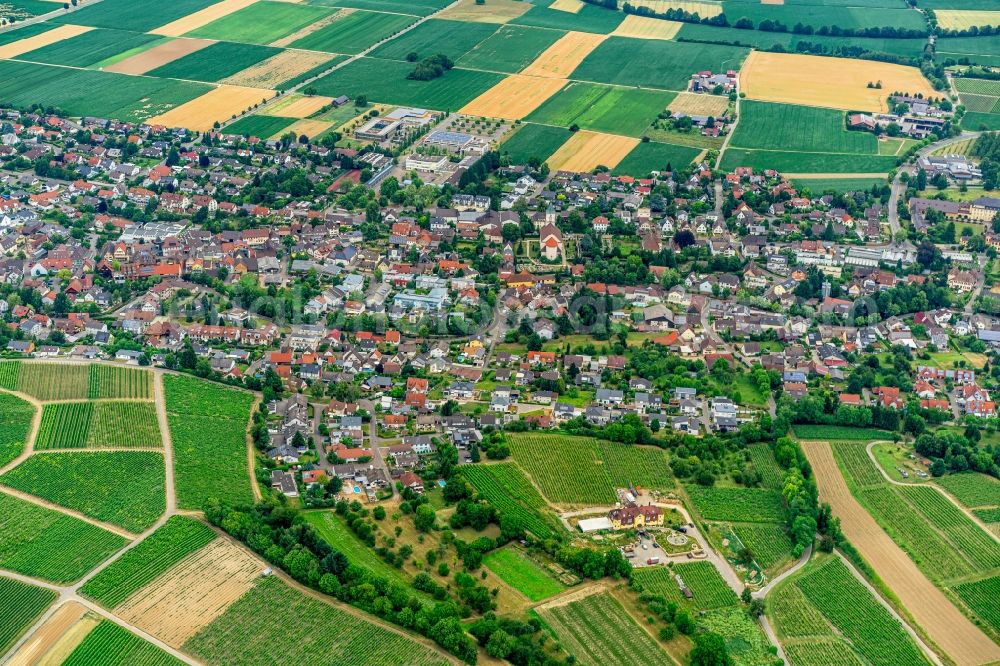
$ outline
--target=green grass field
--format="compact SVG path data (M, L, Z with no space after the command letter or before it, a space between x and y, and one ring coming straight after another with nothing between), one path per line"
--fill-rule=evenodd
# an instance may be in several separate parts
M481 42L468 52L456 63L460 66L477 69L515 73L520 71L529 65L546 49L566 33L560 31L541 29L524 26L505 25L488 38Z
M431 19L381 46L372 52L373 57L397 60L406 60L408 55L415 52L418 60L438 54L443 54L456 61L475 47L479 43L493 35L497 29L496 25L484 23L474 23L435 19ZM495 69L490 66L485 69Z
M200 509L212 498L234 503L253 501L252 482L249 471L246 435L253 398L249 393L185 376L165 375L163 381L174 451L175 482L178 508Z
M854 132L845 130L845 113L841 111L794 105L744 100L741 104L741 116L730 145L742 148L815 152L846 153L872 155L877 153L877 141L873 134L866 132Z
M78 25L111 28L141 32L149 31L205 8L214 3L214 0L172 0L168 3L156 2L152 0L102 0L102 2L82 7L77 11L56 17L56 22Z
M409 578L404 572L391 566L380 558L350 530L340 517L329 511L316 511L303 514L306 522L314 527L322 538L334 548L344 554L352 564L365 569L373 573L406 586L410 583Z
M266 139L280 132L295 122L294 118L277 117L262 115L250 115L238 120L226 128L227 133L260 137Z
M737 605L738 599L736 595L723 579L714 565L708 562L676 563L669 569L665 567L644 567L636 570L633 576L647 591L664 596L668 600L700 611ZM692 594L692 600L685 599L673 575L679 575Z
M580 128L637 137L641 136L643 132L667 106L674 97L673 93L648 90L634 89L576 82L572 82L544 103L526 118L530 122L566 127L576 123Z
M671 661L655 640L640 627L624 609L619 602L607 593L597 593L567 604L536 610L546 624L559 638L561 645L581 663L614 666L658 666Z
M852 191L870 191L873 185L886 185L886 178L846 178L840 179L810 178L794 180L793 185L802 191L807 188L814 194L820 194L829 191L840 193Z
M309 50L324 51L334 53L355 54L401 30L414 22L414 18L406 15L359 11L339 19L292 43L291 47ZM400 38L408 37L409 33ZM386 45L394 44L395 40Z
M243 666L268 666L287 662L293 653L295 663L366 664L373 666L444 666L450 663L441 654L394 631L390 631L359 616L292 589L275 576L262 580L221 615L184 644L183 650L206 663L237 663ZM281 621L260 622L260 618L281 618Z
M27 584L5 577L0 577L0 597L5 601L0 607L0 654L4 653L17 641L18 637L28 629L57 598L57 594L53 591Z
M772 169L791 174L802 173L824 174L829 173L853 173L876 174L886 173L896 166L897 158L893 156L862 155L753 150L745 149L731 148L726 150L722 163L722 169L731 170L741 166L751 167L757 170Z
M415 81L406 78L415 66L411 63L371 58L362 58L347 65L316 81L312 86L321 95L346 95L352 98L364 95L370 102L409 105L443 111L455 111L498 83L503 75L455 68L436 79L429 81Z
M559 593L565 589L564 585L551 576L547 572L528 557L522 550L511 547L493 551L485 557L483 563L500 578L509 585L520 592L531 601L539 601Z
M737 69L749 52L747 48L707 44L638 39L619 37L609 37L588 55L571 75L570 79L631 86L637 86L678 91L686 90L689 78L692 73L705 69L718 70L720 63L727 61L727 69Z
M56 583L69 583L77 580L127 543L125 539L113 533L55 511L0 493L0 568Z
M971 472L959 474L949 474L935 479L936 483L942 486L952 494L963 504L969 507L994 506L1000 504L1000 481L984 474Z
M843 426L797 424L793 426L794 433L799 439L810 440L855 440L859 441L892 440L892 433L872 428L858 428Z
M198 550L216 538L215 532L204 523L182 516L172 516L155 532L87 582L81 589L82 594L108 608L113 608L123 603L131 596L186 556Z
M837 3L820 3L779 5L766 5L750 0L727 0L723 3L724 11L731 24L735 24L740 18L750 18L756 26L761 21L767 19L778 21L788 26L789 30L795 25L799 23L817 28L835 26L842 28L862 29L872 27L892 26L898 28L926 30L926 26L919 13L911 11L901 6L890 8L883 7L876 9L864 6L860 3L856 6L844 6Z
M29 403L9 394L0 394L0 466L3 466L15 459L24 449L31 426L35 408Z
M79 67L86 67L111 57L119 53L143 46L151 42L159 40L158 36L113 29L95 29L68 39L19 55L18 59L41 63Z
M148 76L173 78L212 82L217 82L281 52L281 49L259 45L229 42L218 42L148 72Z
M532 26L562 30L568 30L604 34L614 31L625 18L623 14L592 5L586 4L577 12L573 13L550 9L546 6L535 5L526 13L510 22L511 24Z
M17 107L28 107L35 104L53 107L70 116L88 115L132 121L143 121L193 99L209 91L209 86L199 83L86 70L78 70L41 64L7 61L0 61L0 98L7 104ZM90 7L103 7L105 3L101 3Z
M34 455L1 477L0 483L80 512L90 517L138 533L151 526L165 512L165 484L163 456L159 453L131 451L112 452L51 453Z
M440 10L449 3L443 0L419 0L415 2L407 2L403 0L309 0L309 4L325 6L350 8L406 14L417 16L426 16Z
M566 129L548 126L531 124L525 124L515 131L500 147L500 151L509 155L513 164L519 164L526 163L533 159L543 162L571 137L571 133Z
M299 4L262 0L187 33L185 36L266 45L291 34L321 19L332 12L329 8Z
M614 175L630 175L636 177L647 177L651 171L662 171L682 167L688 165L703 151L699 148L650 141L641 143L634 148L613 170Z

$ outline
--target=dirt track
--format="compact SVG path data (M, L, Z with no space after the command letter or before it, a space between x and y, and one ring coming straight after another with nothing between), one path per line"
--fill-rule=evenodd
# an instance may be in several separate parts
M841 523L845 535L933 641L960 666L975 666L1000 660L1000 648L957 609L920 571L908 556L878 525L851 494L836 462L828 442L802 442L802 447L815 473L821 502L828 502Z

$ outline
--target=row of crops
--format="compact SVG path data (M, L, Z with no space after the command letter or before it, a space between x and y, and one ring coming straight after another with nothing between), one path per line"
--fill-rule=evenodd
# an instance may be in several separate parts
M74 402L48 404L44 406L41 423L35 446L37 450L83 448L160 448L162 444L154 403L149 402Z
M245 666L269 666L288 662L290 653L294 653L295 663L360 664L367 666L444 666L449 663L437 652L400 634L294 590L275 577L260 580L254 588L233 604L219 617L184 644L183 649L206 663L224 663ZM262 623L261 618L271 619Z
M553 536L554 529L551 520L547 519L543 513L544 502L537 492L514 465L507 463L502 464L465 466L460 468L461 474L475 488L478 493L494 506L499 509L506 520L513 520L541 539L546 539Z
M709 562L675 563L672 568L660 567L646 567L634 570L633 579L642 585L645 590L662 596L681 605L704 610L735 605L738 600L735 594L722 578L715 566ZM680 575L685 585L692 593L692 599L688 600L684 597L673 575Z
M29 628L56 599L56 593L50 590L30 585L8 578L0 577L0 598L3 602L0 606L0 655L4 654L16 641L21 634Z
M767 570L789 559L792 551L793 545L785 527L779 524L769 523L732 523L732 529L743 545L751 551L754 559L761 568Z
M0 388L19 391L42 401L98 399L151 399L153 395L153 374L147 370L100 364L38 363L24 363L17 361L0 361Z
M180 516L171 516L164 525L139 544L87 582L81 589L81 594L109 608L113 608L123 603L131 596L188 555L198 550L213 540L216 535L209 527L198 521Z
M110 620L102 620L83 640L64 661L62 666L129 666L137 664L144 666L180 666L185 663L154 645L135 635Z
M1000 635L1000 574L983 580L956 585L954 589L959 598L977 615L996 632Z
M124 546L127 541L120 536L67 515L0 493L0 568L56 583L68 583L79 579L99 563Z
M597 664L608 666L658 666L671 661L658 644L635 622L615 599L606 593L598 593L570 603L538 610L547 624L558 636L562 644L580 663Z
M34 413L34 407L30 404L13 395L5 394L0 394L0 466L4 466L15 459L24 449L29 434Z
M0 484L40 497L54 503L80 512L95 519L138 533L150 527L166 510L164 457L157 452L122 451L116 452L38 453L0 477Z
M867 452L865 442L836 442L831 445L840 465L846 469L848 482L852 480L856 486L862 487L884 485L885 479L872 462Z
M686 488L688 495L703 518L708 520L753 523L776 523L780 524L784 522L785 510L781 495L775 491L767 489L736 487L707 487L691 485Z
M175 482L178 508L200 510L211 498L234 504L253 502L252 485L249 468L246 431L254 398L252 394L182 375L164 375L163 382L175 463Z
M783 473L781 469L778 465L770 448L767 444L755 444L748 447L752 464L755 470L761 474L763 484L766 488L777 489L781 489L783 485Z
M1000 544L971 520L945 497L934 489L929 487L899 487L895 490L901 495L933 526L944 533L946 537L960 553L964 554L978 570L1000 567Z

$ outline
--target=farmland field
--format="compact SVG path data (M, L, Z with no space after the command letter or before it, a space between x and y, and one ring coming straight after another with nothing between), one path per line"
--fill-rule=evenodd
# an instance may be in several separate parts
M1000 567L1000 544L970 519L937 490L930 487L898 487L893 489L902 496L910 505L932 525L942 532L953 545L955 550L966 557L978 572Z
M112 28L142 32L148 31L202 9L213 4L212 0L172 0L168 3L161 3L150 0L102 0L102 2L84 7L72 13L59 16L54 21L79 25Z
M218 82L279 53L280 50L272 47L230 42L218 42L148 72L148 76L214 82Z
M460 470L461 475L470 482L477 492L491 504L498 508L509 518L516 521L524 528L542 539L549 538L554 533L553 521L543 513L547 509L544 500L516 466L509 463L492 465L463 466Z
M643 586L646 590L663 596L682 605L690 605L700 610L706 610L736 605L738 601L737 596L721 577L714 565L708 562L676 563L671 569L664 567L646 567L636 570L633 575ZM679 574L685 585L693 593L690 601L685 599L674 577Z
M890 614L864 587L838 558L831 558L821 565L814 568L807 574L796 579L796 585L804 595L836 628L863 655L875 666L897 666L905 664L927 664L923 655L906 634L901 625Z
M518 435L509 436L513 458L535 481L549 500L556 503L606 505L614 502L613 487L606 468L597 464L598 458L591 439L548 435Z
M18 390L39 400L63 400L84 399L89 397L89 368L85 365L76 365L45 363L27 363L22 365L18 382Z
M969 93L981 95L1000 96L1000 81L962 77L956 77L953 79L955 88L961 93Z
M286 661L291 653L295 653L295 660L301 663L362 663L372 666L442 666L448 663L440 654L406 637L292 589L275 577L262 580L218 618L185 643L184 650L209 663L238 663L244 666L269 666ZM280 622L258 622L259 618L279 618Z
M523 26L513 26L507 25L500 28L497 32L468 51L458 62L459 66L513 73L519 72L533 62L539 54L549 47L563 35L560 31L539 29Z
M575 123L581 128L639 137L674 98L671 93L648 90L640 90L575 82L571 82L534 111L527 119L532 122L567 127Z
M186 102L208 91L208 85L194 82L132 76L107 72L74 69L24 62L0 61L0 98L10 105L26 107L36 104L56 107L68 115L90 115L132 121L142 121ZM103 2L90 8L105 6Z
M789 174L815 173L820 174L834 173L855 174L880 174L888 172L896 166L897 160L896 156L860 155L753 150L730 148L725 151L721 168L728 171L739 166L748 166L757 170L774 169Z
M996 603L1000 596L1000 576L992 576L994 577L974 582L966 583L955 586L954 590L960 598L967 606L996 632L1000 632L1000 606Z
M20 361L0 361L0 388L13 391L17 390L21 365Z
M1000 504L1000 481L984 474L969 472L958 474L950 474L940 477L935 480L937 484L943 487L953 495L963 504L969 507L992 506Z
M797 438L809 440L864 440L868 441L884 439L891 440L891 433L881 430L869 428L860 428L840 426L816 425L800 425L792 426Z
M456 110L498 83L503 75L455 68L449 71L439 78L431 81L415 81L406 78L415 66L411 63L371 58L362 58L347 65L318 80L312 85L318 94L343 95L353 98L362 95L370 101L392 104L412 105L441 111Z
M565 589L563 585L527 556L521 549L511 547L493 551L484 558L483 564L495 573L498 577L532 601L539 601L559 593Z
M315 528L320 536L335 549L344 554L348 559L350 563L387 579L405 585L409 584L408 576L400 570L394 568L380 558L350 530L340 517L331 511L316 511L303 514L306 522Z
M626 38L622 37L609 37L588 56L571 75L573 79L631 86L639 86L679 91L685 90L691 73L700 70L718 68L718 63L729 60L728 67L736 70L748 53L748 49L742 47Z
M515 74L506 77L493 87L460 109L459 113L464 115L519 120L530 114L550 97L558 92L562 85L561 80Z
M725 13L732 24L744 17L750 19L756 24L765 19L777 21L792 26L798 23L811 26L817 29L823 26L834 26L857 29L890 25L899 28L925 30L926 26L919 13L906 9L901 5L891 8L882 7L875 11L861 3L851 7L825 3L803 3L779 5L765 4L748 0L726 0L723 4Z
M0 607L0 656L9 649L22 633L28 629L56 599L56 593L50 590L30 585L8 578L0 577L0 597L5 601Z
M669 458L664 450L654 447L644 447L600 441L594 443L597 448L598 456L603 463L614 487L625 487L634 486L645 489L667 490L676 487L668 463Z
M253 496L248 463L245 431L248 425L253 396L245 392L183 376L164 375L163 381L175 458L175 468L178 508L199 509L211 498L232 502L252 501Z
M164 525L85 584L81 589L82 594L108 608L114 608L185 557L211 542L216 536L212 529L198 521L180 516L172 516Z
M334 21L290 44L294 48L346 54L356 54L413 23L415 19L411 16L362 11L357 11ZM465 25L468 30L475 31L476 25ZM437 51L420 56L435 55ZM399 39L408 37L410 32ZM386 45L394 44L395 40ZM400 58L405 58L406 52Z
M275 41L321 19L332 11L328 8L283 2L276 2L262 0L189 32L186 36L219 40L226 40L265 45Z
M756 444L748 447L751 461L755 470L761 474L763 483L765 487L779 489L783 486L783 480L784 472L778 465L770 448L767 444Z
M571 138L546 160L553 171L567 171L581 173L588 173L600 167L615 168L631 152L640 144L639 139L617 135L581 130L572 134Z
M85 67L131 49L137 48L159 39L155 36L113 29L94 29L74 37L19 55L19 59L41 63L79 67Z
M77 580L124 545L125 539L117 535L55 511L0 493L0 568L58 583L67 583Z
M870 191L873 185L886 185L886 178L800 178L792 181L795 186L801 190L807 188L814 194L824 193L831 190L838 193L853 191Z
M719 634L725 638L728 650L735 666L767 666L776 663L771 653L771 646L760 625L748 616L744 609L731 606L708 611L695 620L699 628Z
M241 118L226 128L228 133L253 136L265 139L284 130L295 122L294 118L277 117L259 114L255 114Z
M162 444L153 403L129 402L102 402L94 403L74 402L50 404L44 406L41 424L35 445L36 450L54 449L111 447L116 448L160 448Z
M567 130L562 128L532 124L525 124L507 139L500 148L501 152L509 155L513 163L525 163L533 159L537 159L539 163L543 162L573 135Z
M570 13L536 5L523 15L513 20L510 24L533 26L561 30L569 30L602 34L607 34L615 30L624 19L624 14L607 10L593 5L584 4L577 13Z
M94 628L73 651L63 663L63 666L92 666L96 664L103 666L130 666L134 664L145 666L181 666L184 662L123 628L114 622L104 619Z
M640 627L614 598L605 593L597 593L567 604L547 607L543 606L536 609L546 623L559 637L563 647L581 663L615 666L657 666L671 661L657 643Z
M407 14L418 16L425 16L440 10L449 3L439 0L420 0L412 3L401 0L310 0L308 4L361 9Z
M94 452L36 454L1 477L2 484L39 497L133 532L139 532L151 526L165 510L165 482L163 457L160 453L123 451L114 453Z
M872 155L877 153L877 143L874 135L867 132L853 132L845 130L845 113L835 110L784 104L748 101L741 103L741 117L731 141L734 147L811 152L850 153Z
M153 395L152 381L154 376L151 371L124 367L99 364L92 364L89 371L89 384L88 399L152 399Z
M834 442L833 448L840 463L846 469L848 481L862 487L867 486L881 486L884 482L884 478L868 456L864 442Z
M785 510L780 494L775 491L753 488L686 486L687 492L698 512L707 520L729 521L754 523L765 522L783 523Z
M1000 508L990 508L988 509L977 509L972 512L985 523L1000 523Z
M736 535L751 552L755 560L760 567L766 570L790 558L793 546L790 538L782 525L765 523L757 523L755 524L733 524L733 530Z
M455 62L482 41L492 36L497 31L497 26L484 23L471 23L434 19L430 19L412 30L380 46L371 53L373 57L397 60L406 60L409 54L416 53L419 59L443 53ZM369 31L366 26L363 30L359 25L359 32L364 35ZM364 15L363 11L351 16ZM334 44L340 44L338 39ZM405 27L405 23L398 28Z
M35 410L32 405L15 396L7 394L0 394L0 468L16 458L24 449L30 430Z
M662 171L674 168L679 168L689 164L703 151L693 147L648 141L640 143L620 161L613 171L614 174L630 175L634 177L645 177L652 171Z

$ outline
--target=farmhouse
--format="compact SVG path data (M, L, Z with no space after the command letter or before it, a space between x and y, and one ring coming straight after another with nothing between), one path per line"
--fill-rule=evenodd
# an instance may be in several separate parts
M613 529L631 529L650 526L663 526L663 510L655 505L638 506L633 504L622 508L611 510L608 514L608 519L612 525Z

